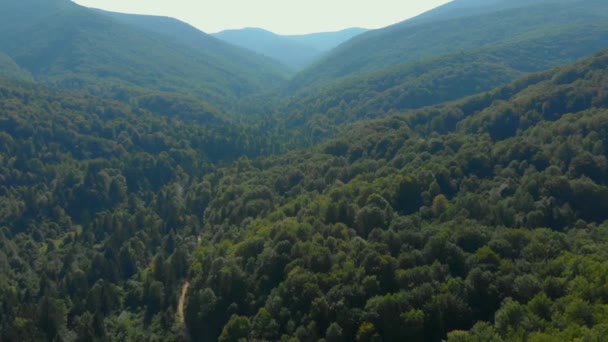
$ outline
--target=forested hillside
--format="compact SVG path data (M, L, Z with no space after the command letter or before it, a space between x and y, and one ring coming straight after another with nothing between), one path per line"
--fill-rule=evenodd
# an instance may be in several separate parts
M78 94L52 91L25 83L3 82L0 88L2 179L0 310L1 338L8 341L41 340L266 340L335 341L391 339L429 341L515 340L526 334L532 340L602 339L608 298L604 295L607 242L608 164L606 159L608 116L608 51L577 64L526 77L505 87L463 100L352 126L335 139L308 150L260 159L241 158L229 167L217 169L212 164L269 149L254 131L244 143L242 129L213 116L162 116L115 102ZM184 312L177 312L184 287Z
M151 300L160 300L156 306L174 305L174 292L188 271L188 252L196 246L196 235L202 230L202 214L209 189L202 179L214 171L214 165L248 155L253 157L270 147L252 128L236 126L211 113L188 112L186 108L172 108L171 115L162 116L116 102L79 94L53 91L29 84L2 80L0 84L0 247L0 341L73 340L91 341L97 339L122 340L129 319L138 330L149 324L154 313L159 309L151 306ZM158 284L155 279L159 276L172 278L172 283ZM157 333L159 338L170 333L161 329ZM132 311L132 315L119 315L122 310ZM139 309L149 305L146 315Z
M4 78L20 80L31 80L31 76L27 72L22 69L8 56L0 51L0 78Z
M498 0L484 6L476 2L464 7L465 14L456 10L453 15L449 15L441 8L430 11L423 15L424 20L415 18L383 29L369 31L342 45L314 66L296 76L289 87L293 90L332 84L341 79L364 73L447 54L481 48L497 47L517 43L525 43L529 39L536 39L550 35L557 30L580 29L587 27L587 34L593 34L598 24L605 32L608 15L608 4L601 0L536 0L524 2L517 1L517 5L502 5L510 1ZM573 61L586 55L563 53L561 58ZM510 58L518 59L521 55L526 56L527 51L523 48ZM454 6L462 3L469 4L470 0L456 0ZM551 49L551 39L540 47ZM578 40L571 40L568 44L559 46L578 45ZM607 39L604 35L599 43L605 46ZM478 12L475 5L484 9Z
M360 120L378 118L393 113L446 102L490 90L531 72L542 71L594 53L608 45L608 3L596 1L542 1L505 3L501 0L490 3L478 4L473 1L459 0L431 11L421 16L386 29L371 31L355 38L334 51L323 61L295 76L291 83L296 92L285 100L281 110L286 129L297 132L291 138L301 144L311 145L334 135L341 125ZM300 81L321 75L307 87ZM354 59L361 68L349 69L348 64ZM345 75L332 74L342 69Z
M229 45L177 21L151 17L128 21L129 16L119 18L79 6L68 0L6 0L0 15L0 50L11 57L21 68L30 72L36 81L72 89L86 89L92 93L119 98L117 88L139 88L141 93L151 90L189 94L211 103L227 107L240 97L276 87L285 80L285 69L273 61ZM182 39L175 39L170 35L173 29ZM167 34L156 33L151 27L161 30L166 30Z
M275 77L279 76L283 79L292 74L289 69L267 58L263 58L244 49L240 49L233 46L200 31L192 26L173 18L154 16L117 13L97 10L103 14L121 22L140 29L167 37L196 50L198 52L212 57L214 62L225 69L244 74L237 76L248 77L266 82L277 82L269 76ZM267 87L268 83L261 86ZM268 77L267 80L260 77Z
M331 136L343 123L351 123L358 120L377 118L408 109L413 109L445 102L486 91L507 83L528 73L567 63L574 56L583 56L591 54L608 45L608 24L590 24L562 28L536 36L531 36L521 41L426 59L418 62L390 68L382 71L349 78L331 87L315 89L291 98L284 108L287 127L300 130L303 136L300 138L310 143Z
M455 0L421 14L396 26L415 25L424 22L441 21L447 19L452 19L462 17L468 17L503 10L514 9L528 6L532 3L547 0L513 0L509 1L499 0ZM563 2L571 0L552 0L552 2Z
M608 340L608 54L608 4L602 0L458 0L406 22L354 38L288 82L289 73L280 63L228 44L172 18L119 14L84 8L66 0L6 0L0 4L0 342L37 341L346 341L549 342ZM308 38L323 46L336 37L323 34Z
M531 76L499 90L445 106L415 111L352 127L336 139L309 150L256 161L242 160L220 174L212 184L212 198L204 214L206 228L190 269L191 283L186 323L193 340L245 340L354 341L398 340L433 341L510 341L523 339L532 341L601 340L606 337L606 250L608 239L607 129L608 125L608 51L577 64L544 74Z

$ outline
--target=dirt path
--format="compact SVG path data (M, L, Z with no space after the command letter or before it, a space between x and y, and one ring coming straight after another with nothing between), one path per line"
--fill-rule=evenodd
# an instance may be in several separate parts
M184 313L185 305L187 298L188 291L190 286L190 282L186 281L183 286L179 300L176 314L176 318L177 322L184 323L184 319L185 317Z

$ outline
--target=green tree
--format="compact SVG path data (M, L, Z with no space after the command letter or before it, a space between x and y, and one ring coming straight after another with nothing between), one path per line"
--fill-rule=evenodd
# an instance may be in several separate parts
M326 340L329 342L338 342L343 341L343 329L338 324L334 322L329 327L326 332Z
M250 335L251 327L251 323L247 317L233 315L228 322L224 327L220 336L219 337L219 342L235 342L246 341Z

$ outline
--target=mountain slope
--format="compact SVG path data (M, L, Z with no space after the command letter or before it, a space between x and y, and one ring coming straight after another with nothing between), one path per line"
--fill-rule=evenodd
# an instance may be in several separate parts
M498 0L488 0L484 1L476 0L454 0L411 19L396 25L401 27L409 25L415 25L422 22L440 21L448 19L452 19L462 17L469 17L492 12L529 6L531 2L524 0L514 0L510 1ZM551 0L553 2L560 1L562 0Z
M76 93L53 90L34 84L1 79L0 84L0 178L2 182L0 220L0 341L74 340L121 340L132 332L105 326L103 315L109 318L124 299L116 290L136 283L137 274L153 261L155 256L171 252L169 235L179 234L178 248L182 256L196 243L193 234L201 225L197 215L186 218L170 202L182 200L183 191L212 171L215 163L241 157L261 147L256 145L257 134L247 134L246 130L209 113L203 115L198 111L176 110L160 115L124 103ZM187 266L184 258L181 271L175 268L173 274L183 278ZM186 200L195 212L202 204ZM68 325L67 314L79 318ZM163 326L158 333L168 337L168 330ZM58 276L65 280L64 286L57 283ZM117 322L128 318L126 313ZM173 220L167 215L174 212Z
M0 78L5 78L21 80L27 81L32 79L29 73L20 68L11 58L4 53L0 52Z
M367 30L356 28L348 29L336 32L331 32L302 35L279 35L262 29L254 28L247 28L238 30L227 30L214 34L214 36L232 44L243 47L274 59L292 68L293 70L298 71L308 66L317 60L326 52L355 36Z
M566 1L536 0L514 8L504 5L504 0L491 1L491 11L485 11L488 7L484 5L484 11L467 10L473 14L465 15L447 16L442 8L425 13L426 20L413 19L383 29L367 32L344 44L314 66L296 76L291 85L292 90L321 85L355 75L401 64L418 61L435 56L474 49L518 42L530 35L540 35L565 27L590 24L606 26L608 14L608 6L605 1L593 0L570 0ZM431 20L436 10L438 19ZM456 0L456 4L468 0ZM583 56L574 56L573 60Z
M608 25L595 23L577 25L566 26L539 34L532 33L516 41L427 59L353 77L347 78L331 86L298 93L288 101L283 111L286 115L286 124L289 129L304 129L304 135L313 142L333 134L340 125L358 120L381 117L388 114L454 100L488 90L509 82L527 73L542 70L569 62L572 58L590 55L608 44Z
M268 89L284 81L284 72L273 62L226 44L176 21L153 18L143 18L146 22L158 23L158 31L168 27L169 32L183 30L190 32L191 44L130 24L99 12L81 7L67 0L54 0L49 2L40 0L29 0L23 1L9 0L0 13L3 29L0 35L0 50L6 53L21 67L29 71L37 81L52 83L71 88L127 86L190 94L214 103L228 104L241 96ZM207 44L196 45L196 38Z
M530 76L502 88L443 107L425 109L349 127L338 138L311 149L256 161L239 161L214 183L213 198L205 212L207 228L192 264L191 295L185 322L193 339L223 339L309 339L447 341L513 341L524 332L533 340L603 339L607 298L599 295L605 283L602 272L608 268L604 249L608 244L608 162L606 155L608 144L608 50L573 65Z
M228 121L206 109L180 110L162 98L146 97L136 106L75 92L68 92L11 80L0 82L0 341L76 340L179 341L299 340L304 341L513 341L525 336L537 341L604 340L607 315L608 225L608 50L577 63L526 77L495 90L444 105L409 111L382 119L345 126L338 137L312 148L254 160L249 159L276 142L269 126L257 131ZM169 109L162 116L141 108L147 106ZM233 164L219 169L216 164L233 160Z
M206 34L188 24L173 18L165 17L117 13L98 10L100 13L113 18L119 21L144 30L165 36L197 50L204 49L205 52L232 64L231 67L236 68L245 66L252 69L261 68L262 74L268 71L263 68L274 69L279 72L284 76L288 75L289 71L285 68L277 64L273 61L253 55L248 51L242 49L238 49L215 38L211 35Z

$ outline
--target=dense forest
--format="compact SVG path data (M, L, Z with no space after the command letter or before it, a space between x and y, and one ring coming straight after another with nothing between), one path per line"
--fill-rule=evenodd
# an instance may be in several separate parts
M192 338L205 340L220 335L220 340L320 340L435 340L462 341L519 340L542 341L571 340L577 337L596 342L606 337L605 254L608 212L607 162L606 157L608 117L607 77L608 51L578 64L529 78L496 91L445 106L421 110L351 127L345 134L314 149L256 161L241 160L211 182L214 195L205 211L202 244L195 253L190 272L192 284L186 322Z
M201 182L206 174L211 173L214 165L248 155L254 157L266 148L267 141L257 141L253 132L246 138L246 129L213 117L184 115L167 117L117 102L84 95L53 91L28 84L5 81L0 83L1 181L0 260L2 275L0 285L0 328L2 340L21 341L77 337L82 341L104 336L103 319L116 314L115 310L147 304L148 298L134 292L126 297L128 287L141 292L145 279L136 280L154 260L175 254L171 268L177 271L174 285L188 272L187 251L196 245L196 234L201 230L202 214L209 189ZM169 275L159 268L158 274ZM171 285L166 284L169 298Z
M84 8L66 0L10 0L0 5L0 266L0 341L489 341L605 341L608 337L608 55L606 47L608 6L597 0L496 1L458 0L403 23L357 36L294 77L280 63L226 43L171 18L117 14ZM344 51L357 51L343 62L360 63L361 68L300 85L321 70L340 72L331 65ZM458 46L442 47L450 37L439 33L465 21L469 23ZM381 51L387 43L415 27L425 34L402 37L403 46ZM421 48L412 59L403 57L410 45ZM532 22L541 17L554 21Z

